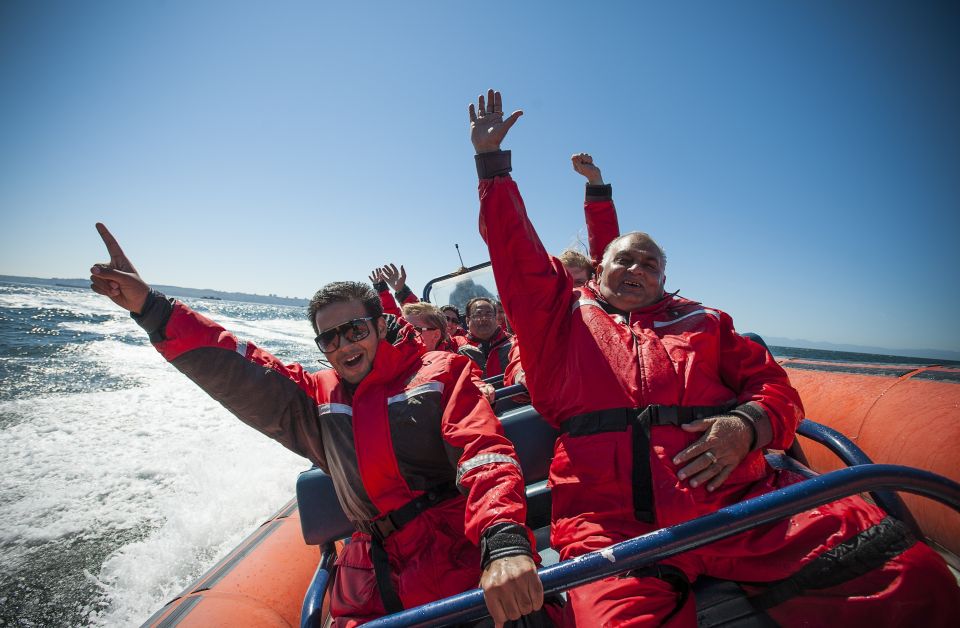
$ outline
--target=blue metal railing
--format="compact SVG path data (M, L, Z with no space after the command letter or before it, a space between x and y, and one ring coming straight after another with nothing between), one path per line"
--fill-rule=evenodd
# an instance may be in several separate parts
M850 467L874 463L869 456L852 441L842 433L830 427L805 418L798 426L796 433L810 439L826 447ZM895 492L887 491L871 491L870 495L874 502L888 513L904 522L918 538L924 538L918 523L899 495Z
M321 626L323 621L322 604L331 575L333 563L336 556L334 543L326 543L321 550L321 557L317 569L304 598L301 610L301 628L312 628Z
M960 484L931 472L895 465L868 464L843 469L813 478L722 509L702 517L616 544L601 551L593 552L542 569L538 572L547 595L661 561L677 554L738 534L756 526L766 524L854 494L879 489L894 489L927 496L960 511ZM482 591L476 589L370 622L367 626L378 627L424 626L477 620L487 614Z

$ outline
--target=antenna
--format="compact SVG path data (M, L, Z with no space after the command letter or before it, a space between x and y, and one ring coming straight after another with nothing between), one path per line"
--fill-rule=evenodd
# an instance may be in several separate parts
M460 261L461 266L460 269L461 271L465 271L466 269L465 265L463 261L462 256L460 252L458 243L455 243L455 247Z

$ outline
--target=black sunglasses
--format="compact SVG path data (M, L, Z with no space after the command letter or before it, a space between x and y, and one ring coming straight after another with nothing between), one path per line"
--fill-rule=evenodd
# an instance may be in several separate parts
M370 326L366 323L372 320L376 317L366 317L351 320L335 327L324 331L315 337L315 341L320 351L326 354L336 350L340 345L340 338L343 337L349 342L357 342L367 337L370 332Z

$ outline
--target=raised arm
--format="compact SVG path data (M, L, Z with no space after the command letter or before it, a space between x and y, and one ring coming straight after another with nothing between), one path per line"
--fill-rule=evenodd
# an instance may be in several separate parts
M401 310L393 296L390 292L382 268L375 268L368 277L379 296L384 313L392 315L398 318L402 316Z
M111 262L95 264L91 269L91 286L94 291L107 297L130 312L135 321L148 332L151 342L164 357L241 420L321 467L326 467L318 425L314 380L298 365L286 365L252 343L242 341L222 327L179 302L149 289L105 226L97 224L98 229L110 255Z
M587 179L585 194L584 209L591 260L595 266L600 264L604 250L608 244L620 235L617 213L612 198L612 185L604 184L600 169L595 163L592 156L586 153L579 153L571 157L573 169Z
M517 111L504 121L501 94L490 89L486 99L480 95L477 107L470 105L471 139L474 145L479 178L480 212L480 232L488 246L500 298L515 330L531 353L537 355L547 363L566 349L566 343L558 340L566 337L564 330L569 324L569 314L574 296L572 280L559 262L548 254L528 218L518 188L510 176L510 151L500 151L500 143L523 112Z
M386 282L393 288L395 296L399 300L401 304L416 303L420 301L406 284L407 274L402 264L399 269L392 263L390 264L383 266L380 270Z

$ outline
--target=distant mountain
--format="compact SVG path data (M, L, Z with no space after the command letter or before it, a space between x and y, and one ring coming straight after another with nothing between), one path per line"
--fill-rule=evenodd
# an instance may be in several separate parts
M276 295L262 295L234 292L227 292L211 289L199 289L156 284L151 284L152 287L170 296L219 300L225 300L278 305L305 306L310 302L306 299L298 298L280 297ZM4 281L40 285L48 285L89 289L90 281L86 279L54 278L41 278L0 275L0 281Z
M954 361L960 361L960 352L942 349L897 349L882 347L812 341L800 339L761 335L769 345L856 353L901 356L919 358L938 359Z

